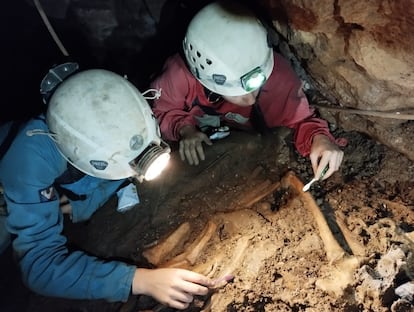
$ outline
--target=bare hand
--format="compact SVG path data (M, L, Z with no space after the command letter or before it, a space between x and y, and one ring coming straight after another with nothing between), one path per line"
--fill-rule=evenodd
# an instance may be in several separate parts
M326 179L331 176L334 172L338 170L342 162L344 153L337 145L333 143L324 135L318 135L314 136L312 144L310 154L310 158L312 165L313 171L316 177L320 177L323 170L329 164L329 169L322 178L322 180Z
M72 213L72 207L66 195L62 195L59 200L60 206L60 208L63 214L67 214L71 215Z
M200 160L205 160L205 156L202 144L203 142L208 145L212 145L211 141L206 134L197 130L194 126L185 126L180 130L181 138L179 145L179 150L180 156L183 161L186 160L191 165L198 165Z
M182 269L166 268L161 269L137 269L133 280L132 291L133 294L143 294L151 296L161 303L176 309L186 309L190 304L192 302L195 295L206 295L210 287L214 287L214 282L208 278L200 274L190 271Z

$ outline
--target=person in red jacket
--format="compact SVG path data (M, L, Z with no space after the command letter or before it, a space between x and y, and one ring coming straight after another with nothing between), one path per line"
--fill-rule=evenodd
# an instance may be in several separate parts
M267 31L261 22L247 9L239 4L228 2L214 2L206 6L195 15L189 24L183 43L184 60L180 54L173 55L167 60L162 73L151 83L151 87L161 91L161 96L153 101L153 111L159 122L162 135L167 141L179 141L179 152L182 160L187 160L190 165L198 165L200 161L205 159L203 144L212 145L210 134L211 129L220 130L235 127L240 129L284 126L294 129L295 147L301 155L310 157L315 177L319 177L328 164L330 166L323 179L327 178L339 169L344 154L335 143L335 139L329 131L327 122L315 116L302 89L302 83L287 61L270 47L267 40ZM226 135L228 132L218 132L214 135Z

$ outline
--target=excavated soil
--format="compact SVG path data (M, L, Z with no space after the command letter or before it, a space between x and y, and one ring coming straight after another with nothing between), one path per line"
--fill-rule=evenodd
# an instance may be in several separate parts
M86 223L72 224L66 219L65 233L68 237L70 246L109 259L120 259L146 267L163 266L175 266L189 268L217 279L231 273L234 277L232 281L204 297L197 298L187 311L348 311L414 311L413 295L414 281L414 164L399 154L356 132L335 131L335 136L346 140L344 163L340 171L327 180L315 183L307 194L301 193L300 186L312 178L309 160L298 155L294 150L290 130L279 129L266 136L236 132L207 149L207 159L199 166L189 166L181 162L175 153L168 169L160 179L138 185L141 203L133 209L123 214L115 211L116 197L102 208ZM22 286L9 250L2 258L2 311L175 311L157 303L147 296L133 297L125 304L100 301L67 300L36 295Z

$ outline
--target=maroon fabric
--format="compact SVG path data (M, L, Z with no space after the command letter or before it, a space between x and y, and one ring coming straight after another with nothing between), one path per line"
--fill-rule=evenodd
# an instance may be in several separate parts
M242 107L223 100L219 105L208 102L203 87L188 70L182 58L177 54L168 59L164 67L163 73L151 83L152 88L161 89L161 97L154 101L153 110L159 122L162 135L166 140L175 141L180 140L179 131L185 125L197 125L197 120L193 117L205 115L199 105L192 105L196 98L201 105L214 108L215 111L221 114L223 120L231 123L235 120L228 120L229 115L243 117L247 120L241 127L251 127L249 118L252 107ZM313 136L317 134L323 134L329 137L331 141L335 141L328 128L327 122L314 116L314 110L310 107L307 99L302 90L302 82L285 59L281 55L274 53L275 65L270 77L262 88L258 101L266 123L267 127L285 126L295 130L295 145L300 155L307 156L310 152Z

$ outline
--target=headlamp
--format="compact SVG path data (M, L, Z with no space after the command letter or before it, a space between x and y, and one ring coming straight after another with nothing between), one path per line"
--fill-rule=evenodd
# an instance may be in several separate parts
M263 85L266 80L266 75L265 75L260 67L256 67L256 68L249 72L244 75L240 78L243 89L249 92L251 92L257 89Z
M170 158L170 147L164 142L162 140L160 145L154 144L149 145L140 155L129 163L132 168L138 173L136 177L141 183L144 179L149 181L155 178L164 170L168 163Z

